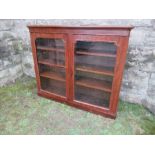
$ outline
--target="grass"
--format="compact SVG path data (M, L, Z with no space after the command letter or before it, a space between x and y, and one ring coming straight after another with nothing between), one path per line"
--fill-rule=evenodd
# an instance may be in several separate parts
M120 101L117 118L115 120L106 118L84 111L50 100L37 96L36 91L36 84L33 78L24 77L20 80L17 80L16 83L7 86L0 89L0 135L11 134L72 134L95 134L99 135L110 134L120 135L121 134L125 135L146 134L155 134L155 116L148 111L143 106Z

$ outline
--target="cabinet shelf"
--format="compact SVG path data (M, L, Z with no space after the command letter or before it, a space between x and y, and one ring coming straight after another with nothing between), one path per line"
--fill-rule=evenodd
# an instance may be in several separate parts
M59 47L59 48L48 47L42 46L37 46L37 49L40 50L49 51L50 53L50 51L54 52L57 51L55 52L66 53L63 51L65 50Z
M44 73L40 73L41 78L42 77L49 78L50 79L59 81L64 82L66 81L64 77L61 75L57 73L53 72L42 72Z
M103 82L98 82L97 80L85 79L79 79L81 80L76 80L75 84L81 86L85 87L99 90L107 92L110 92L110 94L112 90L111 89L110 85L105 82L101 81Z
M43 64L51 67L57 67L64 68L65 70L65 66L64 65L51 63L51 61L47 59L43 59L38 61L39 64Z
M93 56L99 56L108 57L115 58L116 56L117 55L106 53L102 53L92 52L80 51L76 51L77 56L78 55L82 55Z
M92 67L83 66L79 66L75 69L78 71L81 71L91 73L102 75L114 76L114 73L111 71L109 71L101 69L97 69Z

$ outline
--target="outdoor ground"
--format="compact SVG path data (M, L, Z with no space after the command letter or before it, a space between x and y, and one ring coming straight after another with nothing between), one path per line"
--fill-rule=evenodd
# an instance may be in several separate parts
M106 118L84 111L62 104L60 104L54 101L50 100L37 96L36 91L36 86L34 78L23 77L22 80L17 80L16 83L7 86L0 89L0 134L48 134L110 134L155 134L155 116L152 114L142 106L133 104L131 104L120 101L117 118L115 120Z

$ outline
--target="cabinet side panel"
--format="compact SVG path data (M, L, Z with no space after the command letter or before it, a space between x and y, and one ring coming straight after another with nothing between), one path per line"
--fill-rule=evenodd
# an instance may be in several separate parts
M37 58L36 47L35 42L36 38L36 34L34 33L30 33L31 39L32 55L33 53L34 66L36 78L38 92L39 92L41 87L40 83L40 79L38 65Z
M112 95L110 101L110 112L116 115L119 99L119 96L121 85L122 80L123 76L124 67L126 60L127 51L128 45L128 37L120 37L118 45L118 48L117 57L115 71L114 76L112 90Z

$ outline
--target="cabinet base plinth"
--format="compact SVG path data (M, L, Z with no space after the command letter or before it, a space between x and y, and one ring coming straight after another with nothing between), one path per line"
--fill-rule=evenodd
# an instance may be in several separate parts
M100 109L101 110L93 109L91 108L86 106L83 104L79 105L81 104L77 104L73 101L72 103L72 101L68 101L64 99L62 99L58 97L54 97L42 92L38 92L38 94L37 92L38 96L47 98L48 99L55 100L53 101L60 102L60 104L65 104L70 106L76 108L86 111L88 111L88 112L100 115L104 117L115 119L117 115L112 113L110 113L107 111Z

